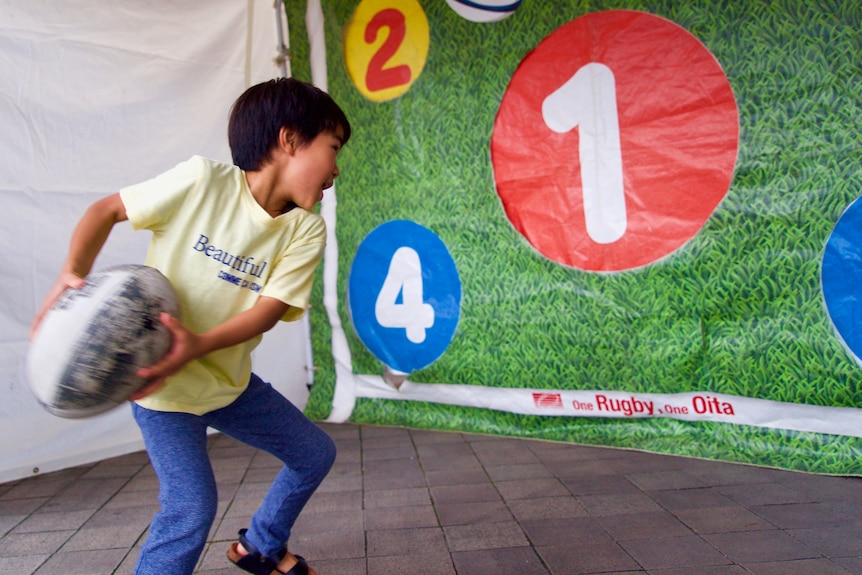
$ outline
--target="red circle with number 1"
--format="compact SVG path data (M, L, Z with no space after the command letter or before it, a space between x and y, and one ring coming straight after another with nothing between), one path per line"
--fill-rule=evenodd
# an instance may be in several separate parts
M513 76L500 104L491 141L491 155L497 191L510 222L539 253L562 265L590 271L613 272L646 266L672 253L699 232L729 190L738 148L738 113L734 95L721 66L705 46L683 28L663 18L636 11L605 11L582 16L557 29L524 58Z

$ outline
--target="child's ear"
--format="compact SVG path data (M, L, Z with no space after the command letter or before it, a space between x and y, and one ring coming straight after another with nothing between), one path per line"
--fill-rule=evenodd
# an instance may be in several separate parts
M280 148L289 153L293 153L297 149L294 132L290 131L286 127L282 127L279 132L278 144Z

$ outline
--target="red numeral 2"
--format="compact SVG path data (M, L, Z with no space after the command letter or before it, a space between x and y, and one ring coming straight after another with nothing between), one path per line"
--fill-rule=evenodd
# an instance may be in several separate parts
M388 88L408 84L411 79L411 71L407 65L401 65L390 68L383 68L389 60L397 51L406 36L405 16L398 10L389 8L378 12L368 24L365 30L365 42L371 45L376 39L380 28L388 28L389 33L385 41L371 59L369 63L365 81L369 91L378 91Z

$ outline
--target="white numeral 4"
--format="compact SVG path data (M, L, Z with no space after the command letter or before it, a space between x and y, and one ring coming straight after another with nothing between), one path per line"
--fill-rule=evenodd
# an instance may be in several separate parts
M418 253L410 247L401 247L393 254L387 275L375 303L375 313L378 323L384 327L405 329L408 340L414 343L422 343L426 338L426 329L433 327L434 319L434 307L423 302L423 286L421 262ZM401 302L397 302L400 294Z
M543 101L542 112L545 123L552 130L558 133L566 133L577 127L579 131L579 155L582 183L584 208L587 233L595 242L605 244L615 242L625 234L627 222L615 81L613 73L607 66L599 63L589 63L581 68L564 84Z

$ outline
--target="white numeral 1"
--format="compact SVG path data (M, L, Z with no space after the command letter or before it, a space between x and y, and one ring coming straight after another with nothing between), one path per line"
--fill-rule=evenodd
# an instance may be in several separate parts
M582 181L583 197L587 233L595 242L606 244L619 240L625 233L627 225L617 104L613 72L605 65L598 63L589 63L581 68L564 84L543 101L542 112L545 123L552 130L558 133L566 133L578 126L579 132L579 157Z
M421 264L418 253L410 247L401 247L393 254L386 278L376 300L375 307L376 319L381 326L391 328L404 328L409 342L422 343L426 336L425 330L434 325L434 307L423 302L423 285ZM397 303L399 294L401 295L401 303Z

